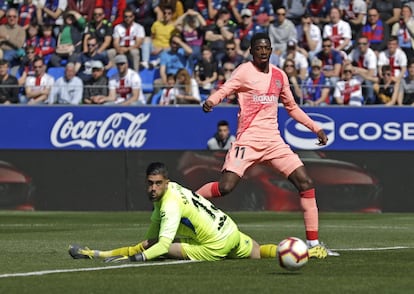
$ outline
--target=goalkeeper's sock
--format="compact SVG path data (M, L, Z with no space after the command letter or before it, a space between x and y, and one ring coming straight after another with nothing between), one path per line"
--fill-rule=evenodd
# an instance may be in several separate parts
M126 256L132 256L138 253L140 253L144 251L145 249L143 243L144 242L141 242L134 246L124 247L111 250L107 251L99 251L99 257L104 258L121 255Z
M197 190L196 193L204 197L205 198L209 198L218 197L222 196L219 189L219 183L217 182L211 182L206 184Z
M275 258L277 254L277 245L273 244L263 244L265 245L260 245L260 257L263 258Z

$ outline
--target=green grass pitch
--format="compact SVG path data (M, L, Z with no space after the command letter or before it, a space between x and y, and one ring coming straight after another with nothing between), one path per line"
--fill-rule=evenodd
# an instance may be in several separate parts
M129 264L106 264L100 260L74 260L67 254L67 246L74 242L95 249L107 249L136 244L143 236L149 222L149 212L20 212L0 211L0 293L195 293L307 293L414 293L414 214L392 214L320 213L320 239L341 253L341 257L329 257L324 260L310 260L306 266L297 272L289 272L279 267L276 259L250 260L226 260L215 262L183 262L175 263L171 260ZM249 234L260 243L276 243L285 237L294 236L304 239L303 221L300 213L250 212L229 213L236 220L241 230Z

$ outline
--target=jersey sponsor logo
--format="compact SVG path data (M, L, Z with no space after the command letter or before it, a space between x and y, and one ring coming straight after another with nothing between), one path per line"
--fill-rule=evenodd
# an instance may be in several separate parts
M103 120L98 121L92 120L80 120L76 121L72 112L68 112L61 115L56 121L50 133L50 139L53 146L58 148L62 148L72 146L79 146L83 148L141 148L146 142L147 129L143 129L142 125L150 119L150 113L146 114L142 113L135 115L126 112L120 113L113 113Z
M263 104L273 103L277 103L278 99L279 98L275 95L271 95L263 94L261 95L253 95L253 101L256 102Z
M327 145L323 146L316 145L317 141L313 132L303 125L292 118L288 119L285 124L284 133L285 140L292 146L304 150L315 150L323 148L330 145L334 143L335 137L335 121L331 118L325 115L314 113L308 113L308 116L316 122L325 132L328 138L328 142Z

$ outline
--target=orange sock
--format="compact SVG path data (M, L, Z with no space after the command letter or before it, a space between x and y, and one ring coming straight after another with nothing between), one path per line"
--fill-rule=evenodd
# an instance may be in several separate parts
M299 192L301 197L300 201L304 216L304 220L306 235L307 240L318 240L318 210L315 197L315 189L310 189L305 191Z
M220 191L219 190L219 183L217 182L211 182L206 184L197 190L196 193L206 198L220 197L221 195Z

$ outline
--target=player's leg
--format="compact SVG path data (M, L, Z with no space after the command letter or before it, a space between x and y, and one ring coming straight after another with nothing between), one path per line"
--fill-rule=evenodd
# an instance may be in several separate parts
M238 175L232 172L228 171L224 171L220 178L219 182L211 182L204 185L196 191L196 193L206 198L218 197L227 195L236 187L240 179Z

